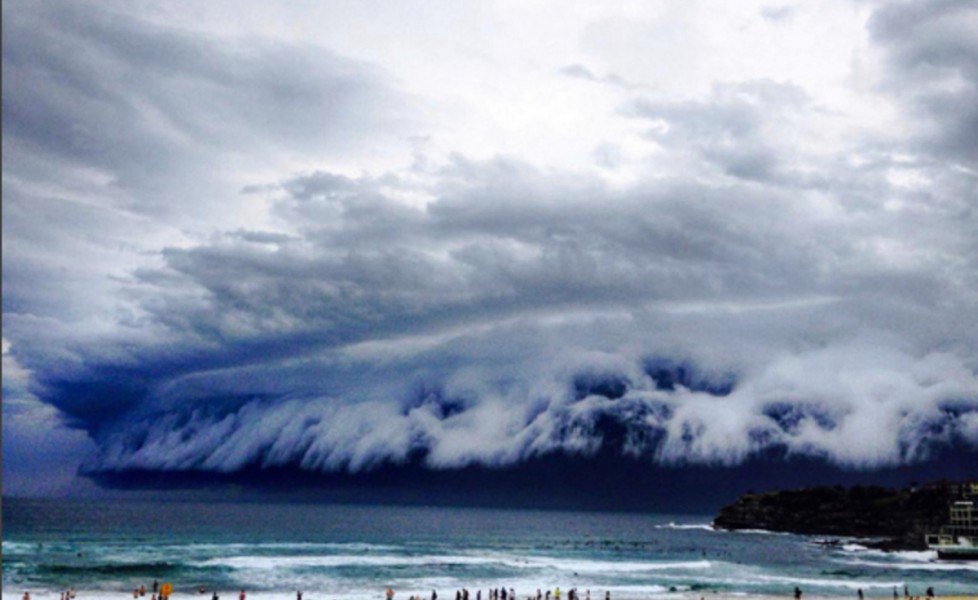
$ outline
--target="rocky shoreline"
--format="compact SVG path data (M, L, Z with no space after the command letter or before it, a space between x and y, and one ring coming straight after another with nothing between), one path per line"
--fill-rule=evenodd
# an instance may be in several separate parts
M947 520L949 503L957 497L959 483L939 481L920 486L893 489L876 486L834 487L827 486L760 493L748 492L729 505L722 508L714 520L713 527L731 530L756 529L801 534L865 538L864 545L883 550L926 550L924 535L937 531Z

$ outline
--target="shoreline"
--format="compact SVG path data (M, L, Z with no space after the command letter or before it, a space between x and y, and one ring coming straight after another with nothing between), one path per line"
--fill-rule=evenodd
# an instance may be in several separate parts
M704 592L678 591L647 595L615 595L612 600L720 600L794 600L793 594L789 591L783 594L766 594L751 592ZM381 585L373 594L362 594L352 593L348 595L325 594L321 595L304 591L302 600L338 600L343 599L384 600L384 589ZM128 600L133 594L117 590L77 590L76 600ZM295 592L258 591L247 593L247 600L296 600ZM855 593L834 595L816 594L804 594L802 600L837 600L841 598L857 598ZM190 593L173 593L168 600L211 600L211 593L202 594ZM59 600L59 592L41 590L35 591L28 589L31 593L30 600ZM955 594L945 595L938 594L934 597L939 600L978 600L978 595ZM0 591L0 600L21 600L25 590L19 589L10 592ZM220 600L237 600L237 592L230 590L219 594ZM865 598L892 599L892 594L874 594L866 593ZM409 600L413 592L396 593L393 600ZM450 600L454 596L446 590L445 595L439 595L439 599ZM911 595L910 600L926 600L924 595ZM593 596L594 600L603 600L603 596ZM429 596L423 594L421 600L428 600ZM143 596L139 600L145 600L151 596ZM898 600L905 599L901 595Z

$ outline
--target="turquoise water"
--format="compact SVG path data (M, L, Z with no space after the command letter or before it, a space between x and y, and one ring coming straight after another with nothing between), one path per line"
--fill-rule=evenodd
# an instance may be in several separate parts
M938 563L930 552L889 554L865 549L851 539L827 546L819 538L758 532L721 532L709 528L710 516L649 515L419 507L62 501L10 499L3 502L3 596L13 598L30 589L35 599L58 596L58 591L74 586L82 598L131 596L131 589L155 580L174 584L175 596L194 595L200 585L230 600L244 587L252 598L295 598L295 590L304 590L304 600L382 598L385 587L395 587L397 600L437 590L440 600L452 600L457 589L482 590L482 600L490 588L512 588L521 599L543 590L576 588L582 600L588 590L598 600L609 590L615 600L640 597L724 593L789 594L797 584L808 594L854 597L859 587L870 597L891 597L894 586L920 595L930 585L942 594L978 591L978 563Z

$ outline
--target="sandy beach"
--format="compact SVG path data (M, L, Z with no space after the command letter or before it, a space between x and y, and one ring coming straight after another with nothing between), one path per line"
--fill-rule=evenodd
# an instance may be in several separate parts
M775 595L730 592L718 593L711 592L705 593L679 592L658 594L647 596L616 596L613 600L698 600L702 599L707 600L794 600L793 594ZM126 600L132 594L116 591L79 591L75 600ZM247 594L247 600L295 600L295 593L257 592ZM848 598L856 598L856 594L840 595L813 595L805 594L802 600L838 600ZM170 600L210 600L211 595L187 594L176 593L170 596ZM940 600L978 600L978 594L970 595L939 595L935 597ZM363 600L383 600L384 596L382 587L373 595L360 595L352 594L343 598L359 598ZM319 595L312 592L304 592L302 600L338 600L335 595ZM21 600L24 591L4 590L0 595L3 600ZM57 593L37 593L31 592L31 600L60 600ZM221 600L237 600L237 593L229 592L220 595ZM891 594L866 594L865 598L876 598L881 599L892 598ZM397 593L393 600L409 600L411 593ZM447 591L438 597L447 599L454 596ZM911 598L923 598L923 596L911 596Z

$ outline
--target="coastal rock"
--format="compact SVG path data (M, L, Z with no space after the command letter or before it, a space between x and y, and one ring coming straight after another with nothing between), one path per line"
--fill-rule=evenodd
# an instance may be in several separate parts
M955 483L941 481L918 487L891 489L877 486L821 487L760 493L749 492L721 509L713 523L714 527L727 530L760 529L779 532L878 539L865 545L884 550L925 550L924 534L938 530L947 519L949 502L958 495Z

